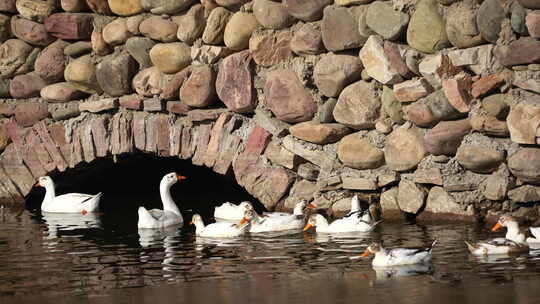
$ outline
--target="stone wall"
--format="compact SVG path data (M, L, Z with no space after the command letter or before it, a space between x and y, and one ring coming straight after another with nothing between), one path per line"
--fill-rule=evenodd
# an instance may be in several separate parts
M355 194L386 218L400 217L474 219L506 211L533 220L537 219L540 191L540 3L532 0L401 0L383 1L361 0L200 0L1 0L0 13L0 197L5 201L21 201L31 188L36 177L55 170L61 171L98 158L140 151L184 158L223 174L229 173L269 209L289 210L301 199L312 200L330 215L338 216L349 208L349 198Z

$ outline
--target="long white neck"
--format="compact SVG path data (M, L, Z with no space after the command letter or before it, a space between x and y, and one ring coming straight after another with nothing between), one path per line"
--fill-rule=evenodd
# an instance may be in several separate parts
M44 204L45 205L51 204L56 196L55 193L55 187L53 182L51 181L46 185L44 187L46 191L43 202L42 203L42 209Z
M303 210L304 212L304 205L302 204L300 204L296 206L295 207L293 211L293 214L296 215L302 215L304 214Z
M197 220L193 221L194 226L195 224L196 229L195 231L197 235L201 233L205 228L205 225L203 221L201 220Z
M507 239L517 242L523 242L525 238L525 235L521 234L519 230L519 226L517 222L508 222L506 225L507 229L506 238Z
M171 195L170 193L170 189L171 185L169 185L166 183L162 182L161 184L160 182L160 194L163 206L163 210L172 212L179 216L181 216L181 214L178 208L173 200Z
M360 204L359 200L357 196L353 196L353 198L351 200L351 211L349 212L356 212L361 210L360 205Z
M315 216L317 217L316 221L316 230L322 231L326 231L328 229L329 225L328 221L321 215L319 214Z

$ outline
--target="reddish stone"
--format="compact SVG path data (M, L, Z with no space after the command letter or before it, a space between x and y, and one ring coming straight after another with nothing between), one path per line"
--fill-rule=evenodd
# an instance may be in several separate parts
M191 111L191 108L186 104L180 101L168 101L167 104L167 110L168 112L177 114L186 115Z
M36 22L21 18L13 17L11 21L11 31L13 35L22 40L30 44L34 45L45 46L53 42L54 38L49 35L44 25Z
M9 117L10 116L14 115L15 106L11 104L5 103L0 103L0 115L7 116Z
M159 115L156 121L158 133L157 150L157 154L160 156L169 156L169 150L170 140L169 136L170 130L170 126L169 117L165 115Z
M471 125L469 119L462 119L464 120L450 121L444 121L439 123L433 128L428 131L424 137L426 149L428 152L434 155L454 155L459 147L464 136L468 134L471 130Z
M105 15L111 15L112 13L107 0L85 0L92 11L98 14Z
M209 109L207 110L193 110L188 112L188 118L192 121L216 120L221 114L228 111L228 109Z
M204 160L204 164L208 167L212 167L214 164L218 155L219 151L220 144L222 139L225 135L223 133L224 129L224 125L233 117L233 113L227 112L221 114L214 124L210 134L210 139L207 148L206 154Z
M180 121L177 121L170 129L170 144L169 155L172 156L179 156L181 149L182 132L183 126Z
M444 79L442 82L442 87L445 95L452 106L460 112L463 113L469 112L470 108L469 104L471 103L472 97L470 94L472 81L471 76L465 73L460 73L448 79Z
M81 139L81 143L83 150L83 154L85 162L88 163L92 162L96 157L95 152L95 148L93 142L91 124L90 118L81 125L82 127L79 132L80 132Z
M315 21L321 19L323 15L323 9L327 6L333 3L333 0L284 0L283 4L290 15L295 17L303 21Z
M492 74L480 78L479 80L475 81L472 85L471 95L476 98L480 97L488 93L504 84L504 79L496 74Z
M159 122L158 124L159 116L157 115L148 115L146 121L145 127L146 139L146 143L144 149L144 151L149 152L157 152L157 148L159 131Z
M14 145L8 145L4 151L2 155L2 159L0 161L2 167L9 178L17 187L20 191L23 196L27 195L33 187L35 183L35 179L34 178L28 169L24 164L21 158L19 157Z
M163 102L158 98L151 98L149 99L145 99L143 102L143 107L144 111L151 112L159 112L163 111Z
M58 170L63 171L67 170L68 165L66 161L63 157L60 151L50 135L45 122L41 121L32 126L37 133L39 137L43 143L45 147L55 162Z
M40 144L39 138L32 132L28 133L28 134L24 140L20 137L23 133L22 129L18 126L16 122L12 119L6 125L6 129L19 155L23 160L26 165L34 177L37 178L41 176L46 175L48 171L45 170L40 161L37 154L33 148L34 145Z
M187 79L183 82L179 96L182 101L192 107L201 108L207 107L216 102L215 83L215 73L210 65L199 65L201 66L196 66L191 69L191 73Z
M109 148L109 138L108 133L109 118L101 116L97 117L91 121L91 130L95 147L96 157L104 157L108 154Z
M384 41L383 49L392 67L397 70L397 71L403 78L408 79L412 78L414 75L414 73L410 71L404 59L401 55L399 49L399 45L395 43L388 41Z
M40 76L33 72L27 74L15 76L10 83L10 95L14 98L24 99L26 98L39 97L41 89L48 85Z
M70 44L61 40L57 40L42 51L38 57L35 62L34 68L36 73L42 78L46 81L50 83L55 83L61 81L64 77L64 72L66 65L68 57L64 53L64 48Z
M241 140L238 136L232 135L228 135L223 142L223 144L218 157L213 168L213 171L220 174L225 175L229 172L231 167L232 161L236 156L238 152L240 146Z
M53 140L59 148L61 153L66 161L69 161L71 158L70 152L71 146L66 137L66 130L63 123L54 123L48 125L49 134Z
M191 136L192 127L185 126L182 130L181 141L181 146L180 157L183 159L189 159L192 155L193 151L191 146L192 134Z
M45 118L49 116L48 108L46 103L32 102L25 102L17 105L14 112L15 114L15 118L18 124L25 127L29 127L38 121Z
M526 23L528 31L531 37L538 38L540 38L540 11L531 11L527 14L526 19Z
M252 64L252 59L249 51L244 51L226 57L221 63L216 81L216 88L217 94L221 101L232 111L242 113L252 112L257 105L256 95L253 85L253 78L254 68Z
M417 102L407 106L403 109L406 115L408 121L412 122L416 125L422 127L430 127L440 119L436 118L430 109L425 103Z
M267 131L263 128L257 125L251 132L247 140L244 152L244 154L248 154L253 156L257 156L261 155L266 147L270 140L272 135Z
M61 39L71 39L82 40L90 38L93 30L93 19L91 15L87 14L59 13L49 16L44 23L45 27L50 34Z
M81 147L80 137L78 131L78 127L74 129L73 128L73 133L70 145L70 149L69 156L70 154L69 167L73 168L83 161L82 146Z
M284 61L290 60L293 56L290 46L290 43L292 38L290 32L284 31L276 34L254 35L253 34L249 42L249 48L255 62L259 65L267 67L278 63Z
M212 124L202 124L197 129L197 140L195 144L194 142L195 148L195 152L192 159L192 163L199 166L204 164L205 157L208 146L209 141L212 128Z
M537 62L540 60L540 41L537 40L531 37L523 37L507 45L497 46L494 50L494 55L502 65L506 66L510 66L527 64Z
M119 98L119 103L120 107L127 108L125 109L140 110L142 107L142 98L140 98L137 94L133 94L131 95L123 96Z
M3 0L1 1L0 2L0 11L4 12L17 13L16 4L16 0Z
M118 113L113 116L112 123L111 146L111 153L114 155L126 153L131 153L133 150L133 138L131 126L131 122L132 116L128 113Z
M418 79L410 80L401 83L395 84L393 89L395 98L401 102L410 102L415 101L430 94L433 90L432 86L423 78Z
M147 118L149 114L144 112L135 112L133 116L133 123L132 128L134 136L134 144L135 148L141 151L145 151L146 139L146 118Z
M191 72L191 67L187 67L182 70L174 75L174 76L163 89L162 94L161 92L160 98L166 100L179 100L179 95L180 89L185 80L190 76Z

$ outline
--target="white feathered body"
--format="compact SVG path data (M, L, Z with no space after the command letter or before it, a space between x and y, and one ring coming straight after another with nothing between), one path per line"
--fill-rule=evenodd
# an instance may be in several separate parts
M431 248L397 248L393 249L385 249L375 254L375 257L372 262L372 265L378 267L386 266L409 265L430 262L432 257Z
M78 193L63 194L65 195L56 196L51 199L45 199L41 206L41 210L45 212L58 213L84 213L99 212L99 204L102 193L99 193L95 195L82 194Z
M183 217L171 211L166 211L159 209L154 209L148 210L143 207L139 207L138 212L139 219L138 222L138 228L165 228L170 226L183 224Z
M218 222L216 223L210 224L201 229L197 228L196 233L197 236L205 237L220 238L228 238L237 237L241 236L245 234L249 228L249 224L245 224L241 226L237 224L230 223L224 222Z

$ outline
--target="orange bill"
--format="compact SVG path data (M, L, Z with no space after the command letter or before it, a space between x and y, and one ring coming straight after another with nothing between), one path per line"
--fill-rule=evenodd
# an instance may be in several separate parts
M249 221L245 218L242 218L238 225L240 226L248 222Z
M195 223L192 221L190 221L189 225L193 225Z
M182 180L186 179L186 177L181 175L177 173L176 176L178 180Z
M367 249L366 249L361 256L362 257L367 257L372 253Z
M34 185L34 187L37 186L41 186L39 179Z
M496 225L493 226L491 230L492 231L494 232L498 230L503 227L498 221L496 224Z
M311 209L316 209L316 206L314 204L310 203L306 206Z
M308 225L307 223L303 229L303 231L307 231L308 230L312 227L314 226L312 225L308 223Z

